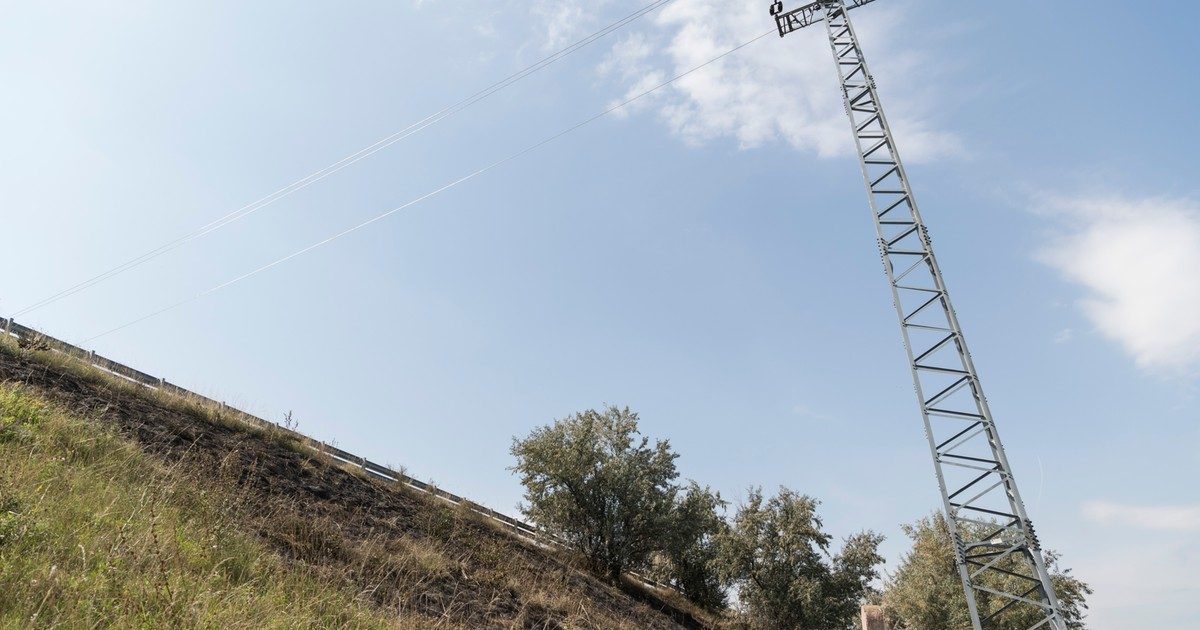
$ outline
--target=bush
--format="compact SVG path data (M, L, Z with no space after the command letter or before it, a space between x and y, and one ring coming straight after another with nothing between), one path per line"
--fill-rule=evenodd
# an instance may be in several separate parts
M914 544L887 583L883 597L893 628L904 629L967 627L971 625L965 596L955 560L953 543L944 515L938 513L903 528ZM1055 553L1045 551L1045 557L1058 598L1069 628L1082 628L1086 610L1086 597L1093 591L1087 584L1070 575L1069 570L1059 570ZM1042 620L1041 613L1031 606L1015 606L991 623L996 630L1025 630ZM1009 577L1010 584L985 583L984 586L1011 592L1017 587L1028 587L1017 582L1021 578ZM997 607L1003 603L981 601L981 610ZM998 573L990 572L980 578L984 580L997 580ZM1018 569L1001 562L1000 569Z
M514 439L512 453L518 460L512 470L519 474L526 489L523 512L542 529L561 538L586 557L594 569L615 583L626 570L645 567L651 553L660 549L669 527L676 488L672 482L676 478L675 455L667 441L658 441L653 445L638 433L638 416L627 408L607 407L602 411L588 410L536 429L523 440Z
M718 542L729 530L723 515L727 503L715 491L691 481L685 491L678 495L670 519L670 524L660 552L656 554L651 575L656 579L675 586L693 603L709 611L725 610L727 603L726 591L729 584L720 577L718 562L719 554Z
M862 602L871 592L871 582L878 577L878 565L884 561L877 551L883 536L872 532L857 533L846 540L839 555L830 556L832 537L822 531L822 522L816 512L819 501L783 487L774 498L765 499L760 489L751 488L747 502L739 510L728 533L719 541L723 574L737 586L742 609L740 617L743 624L753 628L819 628L832 630L850 628Z

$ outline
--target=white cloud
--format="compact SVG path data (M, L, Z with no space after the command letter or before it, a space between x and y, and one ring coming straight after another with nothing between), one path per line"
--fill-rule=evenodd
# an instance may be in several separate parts
M1074 573L1092 586L1096 592L1089 602L1088 627L1098 629L1140 627L1192 627L1196 618L1195 602L1200 595L1200 581L1194 569L1200 557L1200 504L1147 506L1127 505L1101 500L1083 503L1080 511L1086 520L1106 527L1102 529L1084 528L1081 533L1098 536L1086 545L1099 551L1071 557Z
M1164 540L1153 537L1116 534L1096 544L1096 551L1071 560L1075 574L1095 589L1095 595L1089 599L1088 628L1102 630L1132 628L1180 628L1195 627L1196 615L1195 603L1200 597L1200 581L1194 568L1200 560L1200 543L1194 540Z
M633 33L619 40L613 47L605 59L596 69L601 77L612 78L628 85L624 95L609 104L614 105L640 94L664 82L667 78L663 72L654 68L651 61L655 53L655 48L645 33ZM651 98L635 101L627 107L615 111L615 116L627 116L634 111L642 110L651 105Z
M1085 518L1097 523L1109 525L1126 526L1161 531L1200 532L1200 505L1164 506L1133 506L1104 501L1091 501L1082 505L1082 512Z
M612 2L606 0L537 0L533 5L533 13L544 22L546 32L543 47L547 49L558 49L586 35L595 30L597 14Z
M492 38L497 36L497 30L494 23L487 21L481 21L475 24L474 29L475 33L481 37Z
M730 138L746 149L781 140L795 148L824 156L849 155L853 147L823 26L815 26L781 41L774 34L638 103L638 110L653 109L669 128L687 143L696 144ZM676 0L637 24L638 30L621 38L598 69L599 75L618 84L626 98L694 67L774 27L763 0ZM956 135L936 128L924 116L934 105L929 99L930 67L920 52L912 52L913 39L900 37L907 27L904 10L880 4L858 13L856 27L874 61L872 68L889 108L890 121L906 158L914 162L963 153ZM541 9L549 41L563 43L579 32L578 24L595 24L596 4L572 0L556 0L551 8Z
M821 422L830 422L835 421L833 417L824 413L816 411L804 405L798 404L795 404L792 409L793 414L800 417Z
M1181 371L1193 370L1200 362L1200 284L1195 275L1200 266L1200 205L1190 201L1159 199L1136 200L1117 198L1051 199L1044 206L1061 224L1060 234L1038 253L1041 260L1059 270L1066 279L1081 286L1087 293L1078 305L1101 334L1120 343L1141 367Z

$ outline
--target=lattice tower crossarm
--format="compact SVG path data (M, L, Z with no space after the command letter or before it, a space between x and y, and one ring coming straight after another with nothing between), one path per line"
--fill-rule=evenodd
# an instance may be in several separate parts
M877 232L880 255L890 285L930 449L973 627L981 630L1019 612L1037 620L1028 627L1067 630L1034 529L1023 504L922 219L848 12L873 0L819 0L784 14L780 1L770 8L782 36L823 19L836 65Z

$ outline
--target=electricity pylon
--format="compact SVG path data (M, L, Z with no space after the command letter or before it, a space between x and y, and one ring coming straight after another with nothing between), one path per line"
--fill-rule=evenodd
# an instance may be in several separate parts
M879 250L893 296L930 449L973 627L982 630L1023 609L1037 619L1029 628L1067 629L1036 535L1021 498L914 196L848 12L874 0L820 0L784 13L782 2L777 0L770 6L781 37L823 20L834 57L877 232Z

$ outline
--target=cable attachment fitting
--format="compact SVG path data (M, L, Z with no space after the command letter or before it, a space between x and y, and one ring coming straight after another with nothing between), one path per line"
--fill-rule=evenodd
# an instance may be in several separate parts
M967 564L967 560L965 546L960 537L958 536L954 536L955 550L956 562L961 565Z
M1027 534L1027 544L1030 549L1041 551L1040 541L1032 523L1028 518L1024 521Z

